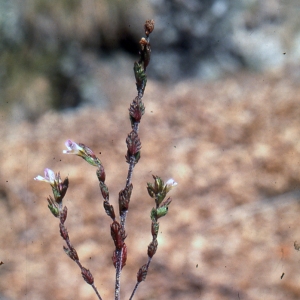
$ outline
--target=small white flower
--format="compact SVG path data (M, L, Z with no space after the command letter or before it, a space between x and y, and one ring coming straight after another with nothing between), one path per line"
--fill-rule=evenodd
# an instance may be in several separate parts
M165 184L165 189L167 193L174 187L177 186L178 183L173 179L172 178L168 180Z
M63 153L66 154L73 154L77 155L82 156L83 152L84 154L84 149L76 143L70 140L68 140L65 142L65 146L66 146L68 150L63 150Z
M173 187L177 185L178 184L175 180L171 178L172 179L170 179L164 184L172 187Z
M56 177L55 173L50 169L46 168L44 171L45 177L43 177L39 175L38 176L34 178L34 180L41 181L43 181L51 184L52 185L54 184Z

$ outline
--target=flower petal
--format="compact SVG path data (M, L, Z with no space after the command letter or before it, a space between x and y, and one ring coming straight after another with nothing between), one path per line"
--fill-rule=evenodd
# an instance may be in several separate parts
M47 168L44 170L45 178L46 179L51 183L53 183L54 182L56 177L55 174L51 169Z
M72 148L73 142L69 139L65 142L65 146L70 150L72 150Z
M48 182L45 178L39 175L33 179L39 181L44 181Z
M79 156L83 155L81 153L83 152L83 148L76 143L71 140L67 140L65 143L65 147L66 146L68 150L63 150L63 153L66 154L70 154L81 155Z
M44 171L45 177L43 177L39 175L38 176L34 178L34 180L48 182L46 183L54 184L56 177L55 173L50 169L48 168L47 167Z
M170 179L164 184L172 187L173 187L177 185L178 184L175 180L171 178L172 179Z
M172 178L170 179L165 183L165 187L164 188L167 194L173 187L177 186L177 182L173 179Z

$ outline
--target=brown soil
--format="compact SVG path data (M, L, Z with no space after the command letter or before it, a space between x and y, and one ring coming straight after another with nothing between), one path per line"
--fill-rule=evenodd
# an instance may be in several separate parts
M146 282L141 285L135 299L199 299L203 300L234 299L300 299L300 253L294 249L294 242L300 239L300 209L299 202L300 167L300 84L287 77L241 74L214 83L183 82L171 87L165 87L149 81L144 99L147 110L141 124L142 156L134 171L133 182L134 188L127 223L128 262L122 273L122 299L128 299L134 286L137 269L146 262L146 250L151 238L149 214L153 204L146 190L146 183L152 180L152 174L161 176L164 180L173 177L179 184L171 193L173 199L168 215L160 221L159 247L151 265ZM12 126L2 123L0 156L1 238L0 260L4 262L0 267L0 299L37 300L96 299L92 289L82 279L78 267L62 252L63 241L59 234L57 220L48 211L46 198L51 192L49 185L32 180L47 167L70 178L70 186L64 201L69 210L67 225L71 239L84 266L91 270L103 299L113 299L114 271L111 261L113 246L109 229L110 220L104 212L94 168L78 157L63 155L64 143L67 138L86 144L96 152L105 166L111 202L115 207L119 190L124 187L127 172L125 139L130 130L128 116L129 99L124 99L120 90L119 101L114 100L115 105L104 111L88 108L63 114L49 112L34 124L24 123Z

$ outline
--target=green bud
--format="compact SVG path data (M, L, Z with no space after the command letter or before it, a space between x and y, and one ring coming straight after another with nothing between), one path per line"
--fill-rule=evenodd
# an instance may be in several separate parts
M52 190L54 198L56 202L61 202L62 198L61 200L61 195L57 185L56 182L55 183L52 187Z
M157 176L153 176L153 177L155 181L154 185L156 193L161 193L163 190L164 184L163 180L159 177Z
M163 202L160 207L156 208L152 208L150 216L152 221L155 222L161 217L165 216L166 215L168 211L168 207L172 200L173 199L169 198Z
M150 197L155 198L155 194L153 185L151 183L147 183L147 190Z
M48 203L48 207L51 212L55 217L59 217L60 215L60 211L59 207L63 204L61 203L57 204L51 196L50 195L47 199Z
M63 248L66 254L74 261L78 261L79 259L77 252L73 246L71 246L72 248L70 249L64 246L63 247Z
M134 65L134 71L135 77L137 82L143 81L146 77L146 73L145 75L144 70L142 64L141 64L137 62L135 62Z
M162 207L161 207L157 209L156 210L156 217L157 219L166 215L168 211L168 206L164 206Z
M137 86L138 90L141 89L144 91L145 87L146 87L147 77L144 71L143 65L135 61L134 66L134 72Z
M102 195L105 200L108 200L109 198L109 191L107 185L103 182L100 181L99 184L100 190Z
M88 162L90 165L98 167L101 165L101 161L96 157L84 156L82 156L84 160Z
M152 208L150 216L152 221L155 221L161 217L165 216L166 215L168 211L168 207L166 206L164 206L156 209Z
M53 205L49 204L48 203L48 207L51 212L55 217L59 217L59 209Z

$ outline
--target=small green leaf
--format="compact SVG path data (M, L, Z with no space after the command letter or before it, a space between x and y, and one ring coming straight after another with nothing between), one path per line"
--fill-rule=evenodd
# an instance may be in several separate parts
M157 219L166 215L168 211L168 206L164 206L162 207L161 207L157 209L156 210L156 215Z
M55 217L59 217L59 209L53 205L48 204L48 207L51 212Z

